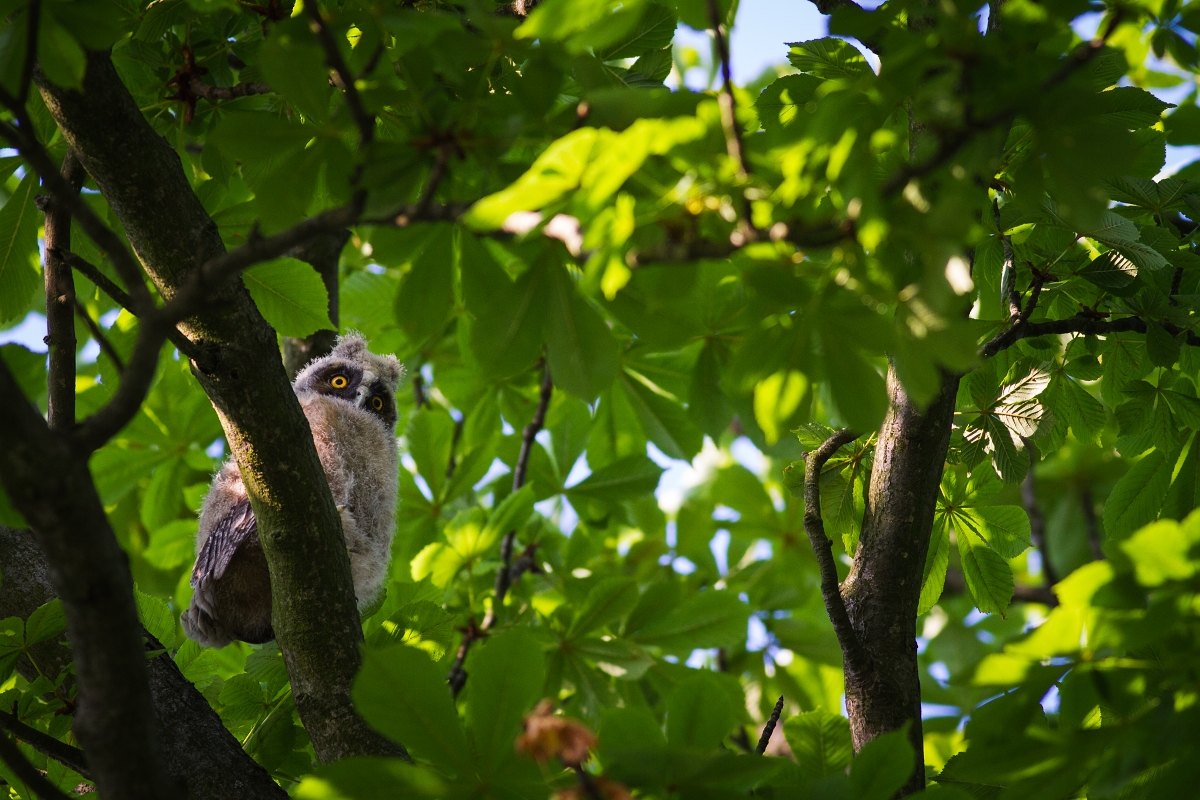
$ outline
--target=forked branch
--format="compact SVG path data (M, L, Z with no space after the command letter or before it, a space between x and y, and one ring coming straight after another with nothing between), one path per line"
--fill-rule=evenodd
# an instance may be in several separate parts
M849 429L838 430L820 446L807 455L804 491L804 526L818 563L822 596L845 660L849 669L862 673L867 665L865 652L852 626L840 588L831 542L825 531L821 513L820 496L820 480L825 464L836 451L856 438L856 434Z

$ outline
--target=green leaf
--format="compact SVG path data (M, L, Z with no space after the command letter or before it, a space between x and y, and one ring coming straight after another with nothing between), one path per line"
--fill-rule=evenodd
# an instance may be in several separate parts
M1094 442L1103 428L1106 421L1106 415L1103 405L1075 380L1064 378L1061 382L1061 391L1057 394L1061 402L1055 407L1056 411L1061 410L1073 432L1080 441Z
M636 582L630 579L618 577L611 577L603 580L592 587L583 603L579 607L566 634L567 640L579 638L603 626L618 621L634 608L640 596Z
M967 586L979 610L986 613L1003 613L1009 606L1013 592L1013 575L1008 563L992 550L978 534L971 531L969 526L955 524L955 530L962 567Z
M842 39L829 37L803 42L788 43L789 49L788 60L799 72L810 74L825 80L854 79L874 74L865 58L853 45Z
M1171 580L1187 580L1195 573L1195 563L1188 557L1192 542L1177 522L1165 520L1152 523L1141 529L1121 543L1120 547L1133 563L1138 583L1143 586L1158 587Z
M71 34L48 15L41 19L38 40L38 63L46 78L56 85L81 91L86 67L86 60L84 50Z
M56 638L66 630L66 623L65 614L60 600L56 598L42 605L32 612L25 623L25 638L24 643L27 647Z
M40 215L33 201L39 188L36 173L29 171L0 210L0 323L5 323L23 315L28 309L32 297L39 284L39 261L37 241Z
M454 225L435 225L425 243L411 258L395 298L395 317L411 343L419 344L442 332L454 306Z
M1024 509L1018 506L982 506L959 509L954 516L957 531L958 526L970 526L972 531L982 536L1001 557L1006 559L1015 558L1032 545L1030 521Z
M272 35L264 40L259 52L259 66L267 83L306 117L319 122L327 120L331 88L324 53L309 31L305 19L277 23L272 29Z
M834 401L839 411L850 427L856 431L868 431L876 429L882 421L887 405L884 379L874 367L848 342L838 336L827 335L822 337L825 353L825 364Z
M857 800L888 800L903 786L915 768L914 751L908 740L907 725L904 730L894 731L877 737L865 745L852 762L850 776L852 795Z
M704 435L692 425L687 412L675 398L644 376L627 368L613 387L614 402L618 394L622 395L634 412L647 439L651 441L668 457L690 461L701 449Z
M940 509L935 519L923 574L918 610L918 616L927 613L940 599L945 583L949 561L949 528L946 516Z
M353 757L318 766L314 773L303 777L292 795L299 800L373 800L392 796L440 798L446 796L448 790L442 780L433 770L394 758L366 757Z
M618 502L635 498L655 489L663 470L645 455L633 455L612 463L594 472L582 481L566 489L569 498L600 500L610 502Z
M196 519L178 519L155 529L150 533L149 546L142 552L142 557L153 566L159 569L174 569L191 561L195 554L195 546L198 524Z
M699 670L677 682L667 700L667 741L671 746L696 750L715 750L737 722L735 710L719 680L710 672Z
M529 269L514 283L487 249L472 236L464 234L461 240L461 267L463 294L468 315L461 321L471 353L485 377L510 377L532 366L541 352L544 323L538 312L542 303L544 270Z
M514 757L514 742L522 727L522 719L540 699L545 672L544 659L540 645L528 628L516 627L488 638L484 643L473 648L467 669L470 676L467 724L475 744L476 766L479 773L485 779Z
M557 264L547 264L546 326L545 332L548 360L555 385L586 401L593 401L600 392L611 383L618 370L618 346L603 318L576 290L573 282L565 269Z
M852 739L848 719L823 709L818 709L808 712L803 712L785 721L783 727L784 734L803 776L812 780L843 773L851 764L853 753Z
M334 329L328 314L328 296L322 279L312 266L293 258L282 258L250 268L243 275L243 281L263 316L280 335L301 338L323 329Z
M595 54L601 61L613 61L641 56L652 51L662 50L671 44L678 23L673 12L667 7L654 3L650 3L631 34L618 44L598 49Z
M628 632L633 640L643 644L657 646L669 650L691 650L696 648L733 646L744 640L750 612L749 606L741 602L733 592L709 589L701 592L685 601L663 616L649 622L639 629Z
M823 82L820 78L810 75L785 75L764 88L755 105L760 120L767 131L774 131L784 129L796 122L805 120L806 105L814 100L818 88Z
M403 745L413 754L467 778L475 773L474 765L458 716L446 685L444 674L424 652L402 644L378 649L364 648L363 664L353 684L352 695L358 713L378 730Z
M1146 342L1147 354L1154 365L1162 367L1170 367L1178 361L1180 353L1180 343L1159 324L1151 322L1147 324Z
M1176 459L1156 449L1136 462L1117 482L1104 505L1103 519L1106 535L1116 539L1122 539L1156 518L1168 492Z

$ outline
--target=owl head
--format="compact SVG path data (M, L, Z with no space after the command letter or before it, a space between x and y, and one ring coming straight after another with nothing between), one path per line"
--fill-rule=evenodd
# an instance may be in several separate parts
M380 356L369 352L366 340L359 333L351 332L338 338L336 345L330 353L309 363L296 377L293 386L297 394L312 392L344 399L380 419L389 431L393 430L397 420L395 393L404 369L394 355Z

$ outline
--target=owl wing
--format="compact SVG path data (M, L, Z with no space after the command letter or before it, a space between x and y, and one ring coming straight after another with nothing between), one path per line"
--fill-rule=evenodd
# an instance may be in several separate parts
M202 547L193 570L190 583L194 589L210 581L219 580L224 574L235 552L251 537L257 533L257 524L255 516L248 499L243 498L235 504L225 516L219 520Z

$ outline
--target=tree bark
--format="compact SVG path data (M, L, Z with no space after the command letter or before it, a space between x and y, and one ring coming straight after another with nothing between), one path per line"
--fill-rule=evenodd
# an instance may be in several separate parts
M273 589L273 624L291 679L297 708L320 759L328 761L352 755L393 754L397 749L356 715L350 703L350 686L359 665L362 634L339 517L316 452L308 424L296 400L281 359L275 333L263 319L240 281L232 280L216 292L208 309L179 326L198 351L191 361L193 372L213 403L249 493L270 571ZM62 133L100 189L123 226L134 251L161 294L169 299L191 272L225 251L216 226L191 188L176 152L151 128L117 74L107 52L88 53L83 92L64 89L38 76L39 89ZM57 554L46 551L52 565L58 566Z
M873 738L911 723L908 733L915 752L914 771L901 796L921 791L925 784L920 692L915 626L923 573L943 467L947 453L959 377L943 373L941 389L926 409L920 409L904 391L893 366L889 366L887 381L889 408L880 430L860 540L850 572L842 588L850 620L871 665L866 670L846 670L846 703L856 752Z
M313 266L321 277L328 295L328 313L333 326L333 330L320 330L305 338L283 337L283 354L286 371L292 379L310 362L331 352L335 343L339 326L339 275L338 270L341 252L350 236L349 229L317 237L292 253L294 257Z
M30 524L49 565L46 574L57 595L62 599L80 693L73 728L87 756L95 783L103 797L124 800L155 800L179 793L166 768L154 723L142 638L127 557L113 533L87 467L87 462L71 449L66 438L50 430L38 411L26 400L7 368L0 369L0 463L0 479L12 502Z
M45 212L44 237L46 252L44 262L44 282L46 295L47 341L49 353L49 374L47 423L54 430L70 430L75 423L75 362L76 358L75 311L75 292L72 268L56 253L60 250L71 250L71 219L69 213L50 198L39 198ZM86 175L77 158L69 149L62 163L62 177L76 193L81 188Z
M242 748L204 698L181 672L169 656L164 654L147 661L148 678L155 719L168 771L185 785L190 800L225 800L231 796L251 800L284 800L288 795ZM38 607L57 596L49 579L49 568L31 531L0 527L0 619L14 616L26 618ZM72 651L64 646L66 636L34 646L32 653L39 669L52 679L69 663ZM18 672L31 681L38 673L26 658L18 662ZM147 641L147 650L155 646Z

